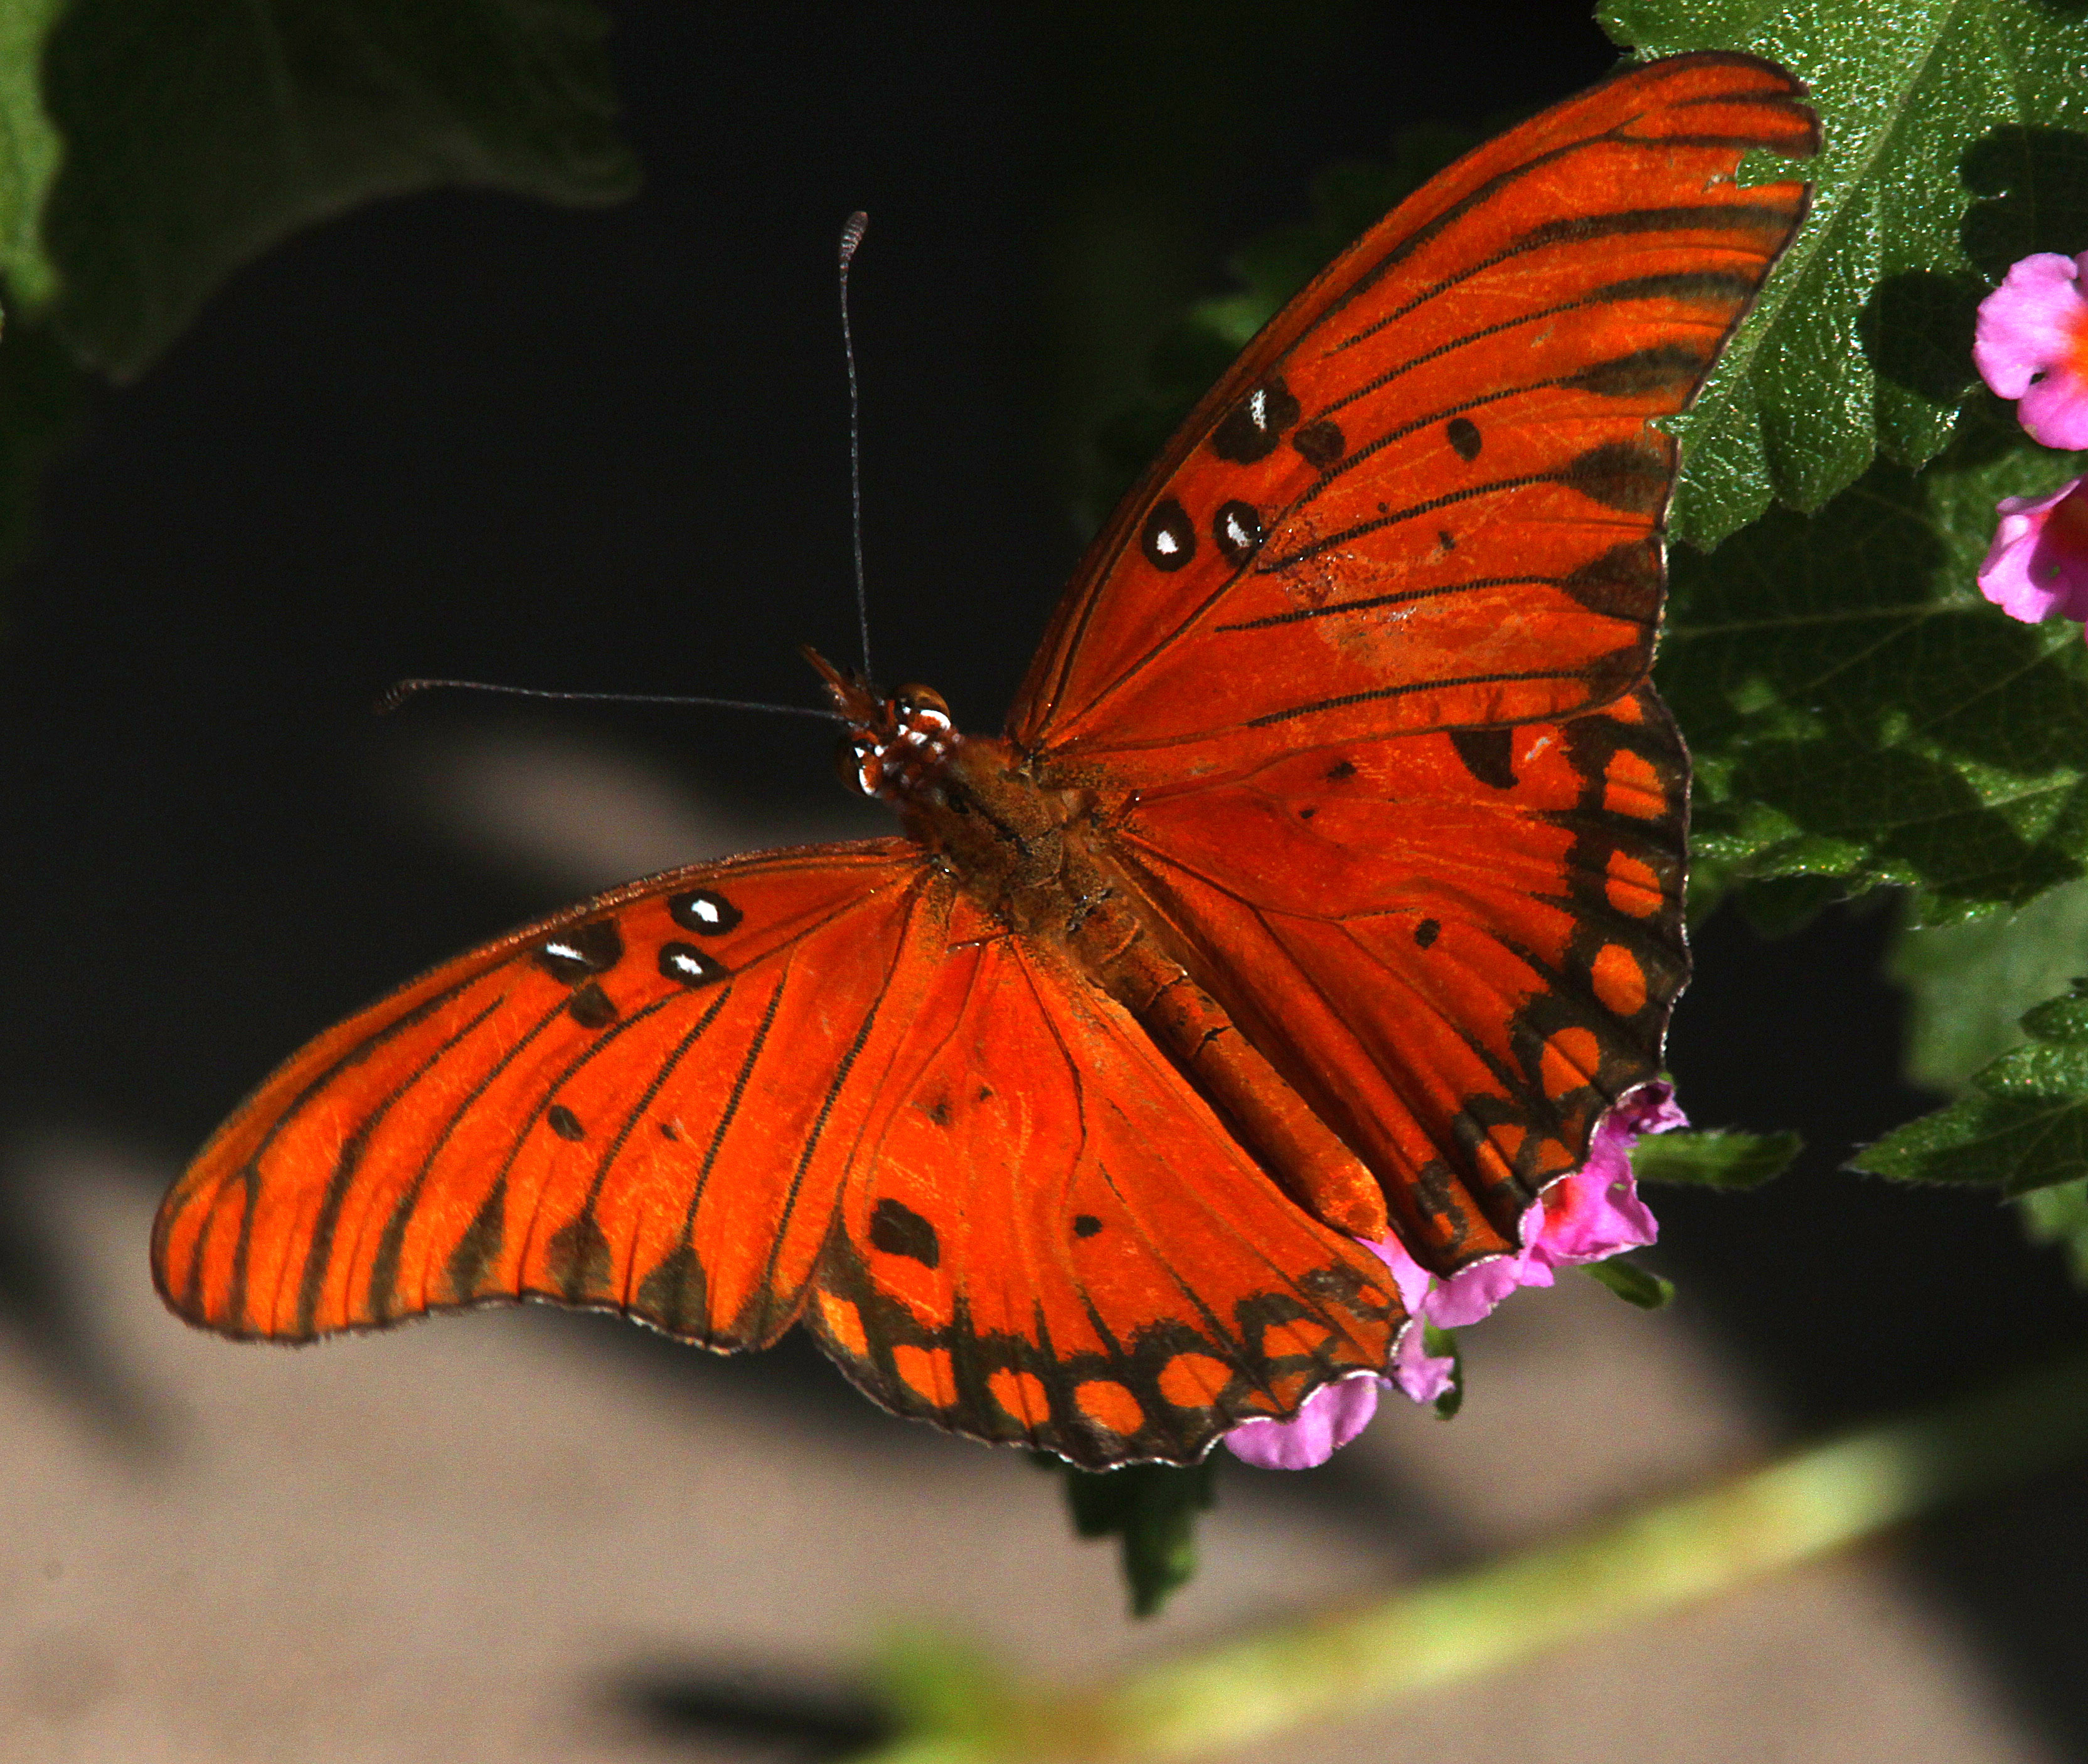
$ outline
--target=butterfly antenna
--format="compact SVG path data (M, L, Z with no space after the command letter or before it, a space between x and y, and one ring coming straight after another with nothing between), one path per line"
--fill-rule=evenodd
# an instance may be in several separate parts
M864 680L871 678L861 486L859 391L857 365L853 344L849 292L849 277L852 261L866 233L867 214L859 210L850 216L841 231L838 256L839 297L849 404L850 476L855 587Z
M543 690L453 679L409 678L396 682L376 703L374 713L384 715L397 710L409 698L430 690L464 691L564 702L614 703L665 706L714 707L812 717L825 721L841 720L834 710L710 697Z

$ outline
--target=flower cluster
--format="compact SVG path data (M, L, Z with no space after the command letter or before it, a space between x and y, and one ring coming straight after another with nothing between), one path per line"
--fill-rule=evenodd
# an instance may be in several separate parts
M1428 1352L1427 1327L1448 1330L1479 1321L1519 1287L1552 1285L1558 1267L1598 1261L1655 1241L1657 1224L1637 1194L1628 1153L1640 1136L1687 1125L1667 1083L1655 1082L1640 1086L1619 1100L1598 1122L1582 1168L1551 1184L1526 1210L1520 1224L1520 1249L1440 1279L1427 1272L1394 1237L1369 1246L1387 1263L1410 1320L1399 1341L1388 1377L1354 1378L1320 1389L1290 1420L1247 1421L1226 1435L1226 1446L1242 1459L1264 1468L1303 1469L1321 1463L1363 1429L1376 1412L1381 1387L1397 1388L1417 1403L1431 1403L1448 1389L1455 1372L1452 1359Z
M2017 401L2017 417L2034 441L2056 450L2088 448L2088 298L2081 284L2088 259L2041 252L2019 260L1978 310L1974 361L1986 384L2000 397ZM2088 619L2088 489L2078 476L2046 497L2005 498L1998 504L1999 525L1977 579L1985 596L2014 618L2035 623L2056 612L2072 619Z

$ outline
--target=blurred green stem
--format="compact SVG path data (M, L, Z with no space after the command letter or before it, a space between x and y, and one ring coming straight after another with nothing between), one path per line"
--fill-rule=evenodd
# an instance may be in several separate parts
M1720 1485L1342 1613L1319 1617L1140 1670L1096 1688L1060 1692L1024 1683L957 1643L921 1634L900 1639L886 1660L884 1683L901 1719L900 1735L862 1764L999 1764L999 1761L1165 1759L1204 1754L1508 1665L1538 1651L1735 1587L1853 1543L1959 1497L1993 1491L2061 1463L2088 1446L2088 1352L1945 1405L1816 1446Z

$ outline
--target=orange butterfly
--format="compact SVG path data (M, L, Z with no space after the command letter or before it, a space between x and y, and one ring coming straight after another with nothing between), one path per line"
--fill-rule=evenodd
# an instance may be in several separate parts
M1530 1200L1581 1162L1602 1110L1653 1074L1688 963L1680 912L1688 764L1647 675L1665 583L1661 532L1677 455L1654 422L1687 405L1805 212L1803 184L1738 185L1746 152L1813 152L1817 128L1793 77L1756 58L1700 53L1628 70L1461 159L1356 242L1260 333L1099 535L1056 615L1000 738L961 737L932 691L887 697L820 661L860 788L897 808L902 836L753 855L634 882L450 963L318 1038L226 1122L164 1202L152 1246L159 1290L185 1318L233 1335L296 1340L483 1301L531 1298L616 1311L719 1352L768 1345L801 1320L854 1382L887 1407L975 1437L1046 1449L1087 1467L1195 1460L1239 1422L1290 1415L1323 1385L1385 1369L1406 1319L1386 1266L1358 1241L1397 1237L1440 1274L1509 1250Z

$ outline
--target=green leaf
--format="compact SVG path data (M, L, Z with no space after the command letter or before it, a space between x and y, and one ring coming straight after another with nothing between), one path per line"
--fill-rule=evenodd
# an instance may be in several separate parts
M1582 1271L1590 1278L1637 1308L1649 1310L1661 1309L1673 1301L1677 1291L1673 1283L1619 1255L1582 1266Z
M1208 1459L1196 1465L1137 1464L1108 1472L1090 1472L1063 1463L1068 1502L1076 1529L1082 1538L1119 1537L1123 1570L1131 1593L1132 1612L1140 1618L1157 1613L1172 1594L1194 1577L1198 1564L1196 1535L1196 1514L1213 1505L1213 1467Z
M1910 1002L1906 1073L1911 1083L1946 1092L1958 1090L1979 1067L2022 1040L2017 1022L2025 1010L2062 990L2075 975L2088 974L2088 880L2056 887L2011 914L1994 914L1955 925L1903 927L1888 962L1888 972L1907 990Z
M1778 510L1709 556L1683 551L1673 559L1673 601L1656 677L1690 741L1696 766L1692 848L1726 883L1770 876L1828 878L1846 895L1893 882L1926 891L1912 908L1924 922L1942 924L2022 901L2083 873L2088 837L2088 656L2078 626L2060 621L2033 627L2010 620L1979 596L1974 578L1992 533L1996 498L2049 491L2080 468L2078 460L2029 446L2001 406L1983 397L1943 459L1918 477L1883 461L1812 518Z
M56 300L54 319L81 359L121 378L135 375L171 340L225 275L297 229L369 200L446 183L481 186L567 203L612 202L635 187L635 162L613 127L614 95L601 41L606 22L589 0L268 0L231 7L209 0L75 0L49 36L43 102L65 147L42 216L42 263L17 229L2 267L18 306ZM40 164L36 139L16 164ZM28 109L18 91L10 113Z
M1792 1130L1768 1135L1723 1130L1677 1130L1648 1136L1633 1147L1630 1155L1633 1173L1641 1183L1684 1185L1737 1192L1760 1187L1784 1172L1803 1149L1802 1137Z
M2033 1241L2059 1247L2067 1258L2070 1275L2077 1284L2088 1287L2088 1179L2060 1184L2023 1194L2017 1202L2026 1234Z
M68 0L0 0L0 283L28 307L46 303L56 288L55 273L43 250L41 227L45 201L61 158L60 139L45 109L41 79L46 41Z
M1825 127L1812 216L1692 411L1671 425L1684 442L1687 466L1671 527L1675 535L1709 547L1761 515L1772 498L1812 510L1858 479L1879 451L1902 467L1919 468L1943 447L1974 378L1969 356L1973 310L2017 239L2045 235L2082 206L2082 136L2067 131L2088 83L2088 39L2073 7L2029 0L1607 0L1598 16L1611 38L1649 57L1696 49L1745 50L1781 62L1808 83ZM1968 217L1976 194L2001 201L2006 214ZM1786 161L1765 160L1763 173L1788 176Z
M2069 994L2037 1006L2021 1019L2028 1044L2005 1054L1973 1074L1966 1096L1945 1108L1908 1123L1859 1152L1849 1168L1904 1181L1994 1185L2010 1197L2088 1177L2088 980L2077 980Z
M2019 1019L2026 1009L2088 972L2088 879L2055 888L2012 914L1995 914L1953 926L1903 925L1888 961L1888 972L1906 989L1909 1001L1906 1070L1910 1082L1946 1092L1958 1092L1981 1067L2023 1041ZM2033 1190L2016 1199L2024 1230L2032 1241L2057 1245L2066 1254L2075 1281L2088 1286L2088 1181L2075 1181Z

